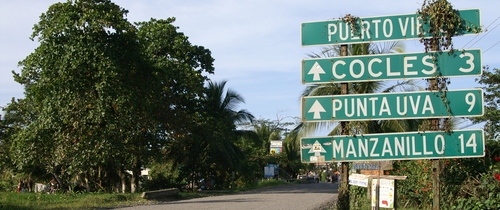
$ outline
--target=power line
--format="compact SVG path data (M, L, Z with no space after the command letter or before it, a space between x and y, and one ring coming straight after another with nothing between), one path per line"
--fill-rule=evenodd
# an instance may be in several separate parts
M479 37L482 37L481 38L472 44L471 45L471 46L475 44L487 35L499 25L500 23L496 25L493 29L489 30L488 31L487 33L482 36ZM480 36L475 36L474 37L473 39L472 39L464 45L464 49L467 48L468 44L475 40L475 39ZM485 28L488 28L494 23L498 20L500 19L500 16L498 17Z
M500 25L500 23L498 23L494 28L488 31L485 35L480 37L477 41L472 44L471 45L471 46L476 44L476 43L482 39L487 35L493 30Z
M483 52L482 51L483 54L487 52L489 50L495 46L500 43L500 40L493 45L487 49Z

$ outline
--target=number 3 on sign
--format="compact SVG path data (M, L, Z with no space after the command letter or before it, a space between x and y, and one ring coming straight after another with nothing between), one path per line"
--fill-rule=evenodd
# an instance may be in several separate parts
M465 97L465 101L467 105L469 105L468 113L469 111L470 113L473 109L475 105L476 97L474 94L475 93L467 93Z
M460 67L459 70L460 71L466 73L473 71L475 66L473 60L474 62L474 55L470 53L462 53L464 54L460 54L460 58L466 57L470 58L466 60L466 64L470 65L469 66L469 68L464 68Z
M474 153L478 152L477 151L476 135L474 132L469 138L465 144L464 139L464 134L459 135L459 137L461 145L461 153L464 154L465 152L465 147L469 147L472 148Z

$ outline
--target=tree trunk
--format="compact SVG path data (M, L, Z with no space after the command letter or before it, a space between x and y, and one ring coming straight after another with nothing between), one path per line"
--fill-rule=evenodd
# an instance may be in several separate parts
M141 165L140 158L138 155L134 158L134 162L132 168L131 187L131 193L135 193L138 192L139 184L139 178L141 174Z
M84 180L85 184L85 185L87 192L91 192L91 189L89 183L89 174L88 170L85 174Z
M126 184L127 182L126 173L123 168L124 167L120 167L118 171L118 174L120 178L121 189L120 192L122 193L126 193Z
M97 181L98 185L102 187L102 167L100 166L98 167L97 176Z

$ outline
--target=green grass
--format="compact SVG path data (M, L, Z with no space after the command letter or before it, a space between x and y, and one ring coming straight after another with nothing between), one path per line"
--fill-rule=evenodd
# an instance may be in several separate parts
M140 194L123 194L101 193L68 193L54 194L32 193L16 193L0 192L0 210L7 210L12 209L27 210L36 209L47 210L70 209L97 209L117 207L121 206L138 205L144 204L148 202L140 197Z
M182 192L177 195L166 200L146 200L141 197L141 193L130 194L108 193L60 193L56 194L34 193L26 193L0 192L0 210L35 210L60 210L73 209L77 210L100 209L106 209L127 206L132 206L157 203L162 202L176 200L181 200L226 194L230 194L236 192L254 189L285 184L285 182L274 180L266 180L245 188L241 189L218 191L186 192Z
M283 181L271 179L272 180L264 180L260 181L255 184L247 186L243 188L237 189L234 191L243 191L257 189L273 186L289 184Z

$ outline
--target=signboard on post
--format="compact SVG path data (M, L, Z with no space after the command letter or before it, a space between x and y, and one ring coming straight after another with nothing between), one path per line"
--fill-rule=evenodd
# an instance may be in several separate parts
M277 154L281 153L282 149L282 145L283 141L279 140L272 140L270 143L270 154Z
M369 179L370 178L366 175L360 174L350 174L349 179L349 184L352 185L362 187L368 187Z
M337 162L369 161L390 160L434 159L455 158L463 158L484 157L485 142L483 129L472 129L470 130L454 130L449 132L439 131L415 132L369 134L353 136L340 135L338 136L316 137L305 137L301 139L301 152L302 162L309 163L315 163L319 156L324 156L324 161ZM315 150L313 148L314 143L323 145L323 149L319 148ZM314 154L316 150L318 154Z
M388 93L368 94L346 95L315 96L305 97L302 98L302 121L310 122L331 121L355 121L389 119L433 118L444 117L442 118L455 117L482 116L484 111L484 102L482 89L465 89L442 92L428 91L421 91L398 93Z
M333 149L332 145L332 141L331 137L329 138L302 138L300 147L301 149L301 162L306 163L318 163L331 162L333 161L332 156Z
M396 160L427 159L462 158L484 157L485 142L483 130L477 129L475 130L455 130L450 132L436 131L418 132L396 133L370 134L355 136L337 136L329 137L332 141L332 158L336 161L351 161Z
M378 202L378 206L381 208L387 208L394 209L395 197L396 197L395 192L395 180L385 179L372 179L372 189L371 187L372 193L371 191L372 199L371 206L376 208L377 204L377 200ZM378 193L377 190L377 183L379 183ZM377 193L378 195L378 200L377 197Z
M354 170L366 170L373 171L388 170L392 170L393 168L393 166L392 161L358 161L352 163L352 167L350 167Z
M411 39L420 39L419 35L422 26L424 31L428 31L429 25L425 24L418 14L409 14L386 16L359 18L354 31L351 24L341 19L301 23L301 42L302 46L328 45L347 44L381 41L406 40ZM466 28L476 28L480 26L480 13L479 9L471 9L469 10L458 10L459 15L462 19L462 23L466 24ZM458 35L474 34L478 32L471 30L458 31ZM427 33L424 37L430 37Z
M304 59L302 62L302 83L307 84L336 83L374 81L404 79L429 78L440 76L446 77L467 76L476 76L482 74L481 49L470 49L472 50L455 51L452 53L448 51L438 52L370 55L326 58L312 59Z
M275 164L269 164L265 167L264 168L264 177L267 178L271 178L279 174L279 165Z

